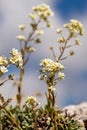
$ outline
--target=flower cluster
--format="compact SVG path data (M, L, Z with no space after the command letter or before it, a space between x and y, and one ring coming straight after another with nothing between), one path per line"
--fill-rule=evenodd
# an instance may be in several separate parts
M57 58L60 62L60 60L64 60L71 56L73 56L75 54L73 50L70 50L68 54L65 56L63 56L64 53L66 49L71 48L71 47L76 45L80 45L80 39L79 41L78 36L82 36L83 34L83 26L79 21L75 20L72 19L72 20L69 21L71 22L64 24L63 28L64 26L64 29L68 30L69 34L68 32L65 37L63 34L63 29L61 28L57 29L58 38L57 41L59 45L59 49L60 53L59 57L55 57L57 56L53 54L54 57L56 61ZM50 48L50 49L52 52L53 53L54 53L54 50ZM73 40L73 43L71 43L71 40Z
M36 102L36 97L32 96L28 97L28 98L26 102L27 104L31 104Z
M40 4L42 5L39 5L35 7L33 7L33 10L38 13L39 16L43 19L49 16L52 16L53 14L53 13L49 6L45 4Z
M53 12L48 5L44 4L40 4L42 5L39 5L35 7L33 7L33 13L32 13L29 15L32 20L36 20L34 19L39 18L41 20L45 21L47 25L47 27L51 27L51 24L48 19L49 16L53 16Z
M66 40L69 40L74 37L75 39L75 45L80 45L80 43L79 39L77 39L75 38L79 35L82 36L83 34L83 27L81 23L79 21L75 20L71 19L73 20L70 20L70 23L64 24L64 28L68 29L69 31L69 35L68 39L63 36L62 32L62 28L57 29L57 33L61 35L60 36L62 37L58 38L57 42L60 43L64 43L68 41Z
M73 20L70 20L70 23L64 25L65 28L69 28L68 29L70 32L71 36L76 36L76 34L83 35L83 27L81 23L79 21L75 20L71 19Z
M1 76L8 71L7 66L8 68L8 61L6 57L4 56L0 56L0 76Z
M61 64L57 62L50 59L43 59L40 64L43 68L43 72L54 72L55 73L61 70L64 70L64 66Z
M22 68L23 64L23 61L21 53L16 49L14 47L11 52L10 51L11 57L10 56L9 60L11 64L15 64L19 67Z
M4 56L0 56L0 76L1 76L7 72L8 72L8 71L7 67L11 64L14 64L18 67L22 68L23 64L23 61L21 53L20 52L19 53L17 49L13 48L11 52L10 51L11 56L12 57L8 58ZM10 77L8 76L9 79L13 79L13 77L11 74L12 77Z
M58 62L52 60L47 58L48 59L43 59L40 64L40 66L44 67L38 71L43 74L40 76L41 81L42 80L46 80L46 81L50 79L48 78L53 78L55 81L55 77L58 72L58 75L56 79L57 80L61 81L59 80L64 79L64 75L65 77L64 73L60 73L63 69L64 71L64 66ZM50 88L52 87L48 88L53 90L56 88L54 87ZM50 85L53 86L54 86L54 85ZM55 84L55 82L53 83ZM51 82L51 81L50 80L50 82Z

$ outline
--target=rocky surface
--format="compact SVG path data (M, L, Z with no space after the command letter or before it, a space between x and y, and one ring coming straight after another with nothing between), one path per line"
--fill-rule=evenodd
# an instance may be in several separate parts
M64 114L66 111L68 115L69 113L69 115L74 117L77 121L78 119L78 123L79 121L80 123L83 128L83 130L85 126L85 130L87 130L87 102L83 102L83 103L76 105L72 105L64 107L63 112L64 110ZM73 116L73 115L74 115L75 116Z

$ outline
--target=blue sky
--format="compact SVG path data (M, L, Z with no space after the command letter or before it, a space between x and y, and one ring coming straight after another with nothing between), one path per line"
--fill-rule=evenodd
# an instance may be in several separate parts
M76 19L82 22L82 23L84 27L84 37L80 38L82 45L78 47L75 48L76 55L69 59L68 59L64 62L63 63L65 67L65 71L64 72L66 76L64 80L57 87L57 104L61 106L64 106L70 104L77 104L84 101L87 101L87 72L87 61L86 57L87 53L87 42L86 44L87 38L87 7L87 0L53 0L55 1L47 0L31 0L33 1L25 0L27 1L19 0L2 0L0 4L0 55L5 54L3 55L8 55L8 53L13 47L18 48L19 48L19 44L17 40L16 41L16 36L19 35L18 25L23 23L27 25L28 27L29 23L29 19L28 15L31 10L32 7L41 3L45 3L50 5L54 12L54 16L51 20L53 27L50 31L46 29L46 31L42 37L42 41L43 41L42 45L35 46L37 50L36 53L32 55L30 59L30 63L26 66L27 70L26 71L26 77L25 75L23 86L24 84L23 91L25 94L26 92L26 96L30 96L35 93L35 91L43 92L42 93L46 91L46 87L45 84L38 79L38 73L37 71L39 67L40 60L46 57L48 57L52 58L52 56L49 50L49 46L54 45L55 49L57 48L56 42L57 38L56 29L57 27L61 27L64 23L69 22L70 19ZM6 98L10 96L15 96L16 90L17 89L12 87L12 81L8 81L0 90L6 97ZM17 74L16 67L15 69L11 68L10 69L10 70ZM45 102L43 97L39 99L42 103Z
M78 15L83 16L87 11L87 0L61 0L57 1L57 0L53 3L53 5L57 12L58 11L60 14L62 19L64 20L68 20L72 18L75 18L77 14Z

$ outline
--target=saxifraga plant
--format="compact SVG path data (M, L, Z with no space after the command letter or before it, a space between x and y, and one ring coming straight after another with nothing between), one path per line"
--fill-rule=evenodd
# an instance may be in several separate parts
M55 53L54 48L52 45L50 48L51 51L53 56L53 59L46 58L42 60L41 59L39 72L40 74L40 80L42 80L46 83L47 87L47 91L46 96L47 102L45 106L41 107L35 97L32 96L28 98L24 104L23 106L22 103L22 88L23 78L25 74L25 65L28 63L31 53L35 51L35 47L34 49L31 43L30 45L31 42L40 43L41 43L40 35L44 34L43 33L43 29L52 27L48 17L53 15L53 12L48 5L44 4L42 4L33 8L33 11L29 16L31 20L30 27L31 25L31 30L29 33L28 37L25 37L24 32L26 28L25 24L19 25L19 29L21 30L21 34L17 37L20 43L20 52L16 49L14 47L10 53L10 58L9 58L2 56L0 58L0 76L2 76L8 71L7 67L11 64L15 65L20 71L19 77L16 81L17 89L18 89L16 97L17 102L16 106L9 105L10 99L5 100L1 93L0 96L0 130L82 130L83 128L79 123L79 122L69 115L66 114L68 113L63 114L61 109L57 108L55 100L56 98L55 94L57 83L61 81L65 76L63 72L61 72L65 69L61 62L71 56L74 55L74 51L70 48L75 45L80 45L80 40L79 42L78 36L82 36L83 34L83 27L81 23L79 21L75 20L70 20L70 22L64 25L64 29L68 30L68 35L65 37L63 34L63 30L62 28L58 29L57 30L58 37L57 44L59 44L59 53L57 56ZM4 84L8 79L13 80L15 75L11 74L6 79L0 83L0 86ZM64 57L64 53L66 49L70 49L69 53L65 56ZM73 38L73 44L69 41Z

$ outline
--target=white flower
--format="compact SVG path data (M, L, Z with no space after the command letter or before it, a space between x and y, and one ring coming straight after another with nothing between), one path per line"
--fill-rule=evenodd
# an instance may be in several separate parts
M31 13L30 15L29 13L30 18L34 20L35 18L36 20L37 16L35 13Z
M37 30L36 31L37 36L38 35L42 35L44 32L44 31L39 29Z
M35 52L36 51L35 48L31 47L29 49L30 52Z
M6 73L8 71L6 67L4 66L0 66L0 70L2 73Z
M57 42L62 43L66 42L64 41L66 40L62 37L58 38Z
M27 27L23 24L22 24L18 26L19 28L19 29L23 30Z
M8 66L8 64L7 57L1 56L0 57L0 65L3 65Z
M12 64L16 64L14 63L18 60L16 60L12 57L10 57L9 60Z
M79 39L76 39L75 41L75 45L80 45L80 43Z
M11 52L10 53L15 56L19 54L18 50L14 48L13 48Z
M59 80L65 79L63 78L65 77L64 73L59 72L58 79Z
M25 41L26 39L27 38L23 35L20 35L16 37L17 39L21 41Z
M51 119L52 118L48 117L46 122L49 126L50 125Z
M58 28L57 31L57 33L60 33L58 34L62 33L62 28Z

